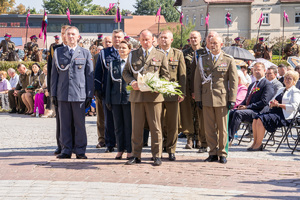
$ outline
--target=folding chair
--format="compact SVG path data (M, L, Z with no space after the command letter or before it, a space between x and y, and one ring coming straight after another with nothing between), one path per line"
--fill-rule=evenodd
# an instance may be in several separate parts
M252 141L252 137L249 138L249 141L246 141L242 139L245 137L247 131L247 129L250 134L251 132L251 130L252 122L249 122L245 121L240 124L244 127L245 127L245 129L240 139L239 138L239 142L238 144L239 146L242 141L245 142L251 143L250 142Z

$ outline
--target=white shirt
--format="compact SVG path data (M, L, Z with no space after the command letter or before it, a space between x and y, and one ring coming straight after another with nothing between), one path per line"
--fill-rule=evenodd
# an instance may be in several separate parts
M123 59L121 57L121 61L123 61L122 60L126 61L123 63L121 62L121 71L122 74L125 67L127 60L127 58Z
M169 52L171 48L171 46L169 49L165 50L161 49L166 55L167 57Z
M214 59L215 56L216 58L215 62L217 62L218 59L221 53L221 51L219 54L215 55L211 54L212 58L213 61Z
M73 48L70 48L72 47L68 46L69 53L71 49L75 50L74 51L75 54L75 51L78 45L77 45Z

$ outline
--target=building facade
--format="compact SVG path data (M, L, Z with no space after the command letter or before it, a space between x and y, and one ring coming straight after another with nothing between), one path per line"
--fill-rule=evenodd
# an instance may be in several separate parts
M184 16L184 24L193 23L195 26L195 30L200 31L203 38L205 31L205 18L207 10L207 3L209 3L209 12L210 16L209 21L209 31L217 31L223 38L224 42L227 41L233 42L233 39L238 36L247 39L257 38L259 24L257 23L262 11L264 18L260 30L260 36L264 37L270 41L283 36L283 27L284 29L284 35L286 39L292 36L300 38L300 0L182 0L182 9ZM226 15L228 11L231 15L231 20L232 22L228 28L226 21ZM289 23L287 23L283 17L284 11L289 15Z

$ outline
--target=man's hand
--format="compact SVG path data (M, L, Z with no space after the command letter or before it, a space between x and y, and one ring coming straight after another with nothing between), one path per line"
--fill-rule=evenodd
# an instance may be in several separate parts
M52 102L54 106L58 106L58 101L56 96L53 96L52 98Z
M235 104L235 102L229 101L228 100L227 105L228 109L230 110L234 108Z
M89 108L90 107L92 102L92 98L88 97L87 97L85 101L85 108Z
M139 90L138 84L137 81L133 81L131 84L131 85L134 91L135 90Z
M178 101L179 103L183 101L184 100L184 96L180 97L179 95L178 97Z
M195 99L195 95L196 94L192 93L192 98Z
M202 110L203 107L202 102L203 101L197 101L196 104L197 107Z
M242 110L247 109L247 106L243 105L239 105L238 108L238 110Z

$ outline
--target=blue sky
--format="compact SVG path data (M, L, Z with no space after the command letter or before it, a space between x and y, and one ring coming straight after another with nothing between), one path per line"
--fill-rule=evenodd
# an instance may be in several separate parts
M27 9L27 7L33 8L34 6L37 10L42 9L42 4L43 0L15 0L17 6L18 5L21 3L25 5ZM134 11L133 5L136 3L136 0L120 0L120 5L121 9L127 9L131 11ZM113 3L118 1L116 0L108 0L110 1L104 0L93 0L93 4L100 4L102 6L108 7L109 5L109 3Z

